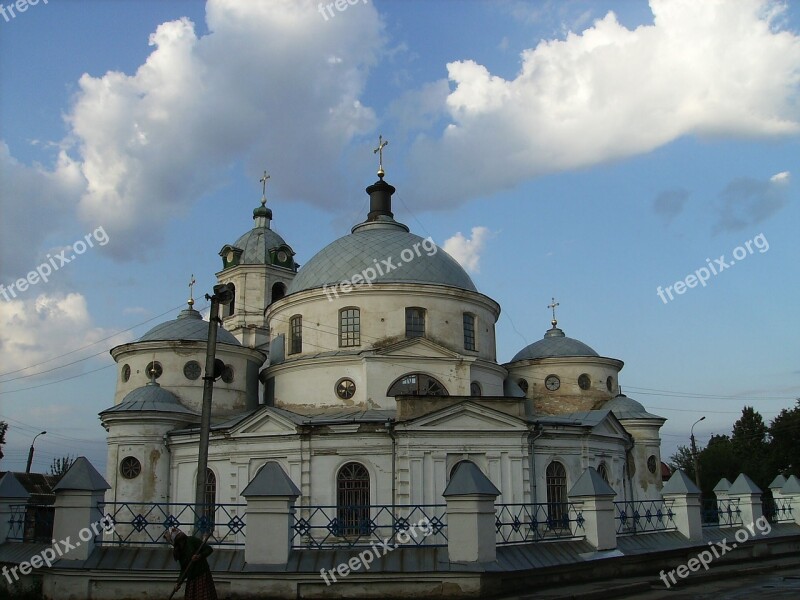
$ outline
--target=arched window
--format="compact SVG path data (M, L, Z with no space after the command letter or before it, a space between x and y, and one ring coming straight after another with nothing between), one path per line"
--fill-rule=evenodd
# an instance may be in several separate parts
M475 315L468 313L463 313L463 328L464 346L465 350L474 351L476 350L475 328Z
M339 470L336 478L337 492L337 516L338 526L335 531L339 536L361 535L369 532L369 524L370 482L368 470L361 464L354 462L344 464Z
M339 347L351 347L360 345L360 311L358 308L350 307L339 310Z
M302 352L302 316L297 315L290 318L290 343L289 354L293 354Z
M567 499L567 490L566 471L563 465L557 461L553 461L548 466L546 470L546 487L548 510L548 517L551 527L563 527L568 518Z
M285 296L286 288L285 284L281 282L277 282L272 286L271 295L271 304L281 299Z
M232 299L230 303L224 306L223 311L223 317L229 317L235 315L235 302L236 294L235 285L232 283L228 283L232 293Z
M482 394L482 389L480 385L481 384L476 381L472 381L470 385L470 395L474 397L480 397Z
M606 483L609 483L609 477L607 467L605 462L601 462L597 468L597 472Z
M449 395L448 391L439 381L432 377L423 373L409 373L396 380L390 387L386 395L390 397L401 395L440 396L445 396Z
M209 467L206 471L206 476L204 488L204 502L203 511L200 529L207 532L214 530L214 523L217 483L215 474Z
M405 309L406 313L406 338L425 337L425 309L418 307L409 307Z

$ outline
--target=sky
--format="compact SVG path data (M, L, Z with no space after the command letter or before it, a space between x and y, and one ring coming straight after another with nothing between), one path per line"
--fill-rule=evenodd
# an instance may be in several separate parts
M551 298L557 298L557 321L566 334L626 363L619 380L624 392L668 420L662 430L663 458L688 441L691 426L701 446L714 433L728 433L744 405L752 405L769 421L800 397L798 185L800 148L800 4L760 0L631 0L609 1L350 0L339 5L299 0L40 0L22 12L0 9L0 285L0 418L11 425L0 470L24 470L28 446L39 431L33 470L45 471L55 457L85 455L102 471L105 467L105 434L96 413L112 405L117 374L108 349L135 339L184 308L193 274L198 298L211 291L221 264L218 250L250 229L266 169L273 228L292 246L301 265L364 218L377 164L373 149L384 135L386 179L396 187L394 217L442 246L467 269L480 291L502 304L497 330L499 362L505 362L549 328Z

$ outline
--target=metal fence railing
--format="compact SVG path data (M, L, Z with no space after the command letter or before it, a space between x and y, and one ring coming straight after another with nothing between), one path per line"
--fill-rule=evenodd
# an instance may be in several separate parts
M293 548L361 547L388 541L394 545L407 546L445 546L447 542L446 504L431 505L325 505L296 506L290 534Z
M495 504L496 520L497 544L502 545L563 539L571 539L583 537L584 516L572 503L529 503L527 504Z
M13 541L50 543L52 539L55 509L53 505L31 504L10 504L11 515L9 519L9 532L6 539Z
M195 504L183 503L152 503L106 502L98 505L100 512L112 531L105 531L97 541L103 544L122 544L139 545L162 544L167 543L163 536L167 530L176 527L186 532L198 532L203 535L209 534L209 544L220 546L243 546L245 535L246 504L216 504L198 513Z
M711 499L703 500L702 505L702 522L703 526L710 526L729 527L742 525L742 518L738 498L732 499Z
M663 500L654 500L650 501L629 501L615 502L615 511L616 531L617 535L629 535L652 532L674 530L676 526L673 519L674 515L671 505Z
M762 497L762 507L764 515L770 523L791 522L795 521L792 504L791 500L786 498L775 498L766 495Z

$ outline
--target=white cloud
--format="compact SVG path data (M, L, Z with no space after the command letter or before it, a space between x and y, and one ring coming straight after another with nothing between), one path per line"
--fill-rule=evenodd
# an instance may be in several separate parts
M489 228L482 226L477 226L472 228L471 233L472 238L467 238L460 232L449 238L443 243L443 249L449 254L463 267L468 271L474 273L478 273L480 269L479 261L486 242L489 236Z
M790 182L791 176L789 171L784 171L773 175L770 179L771 182L776 183L785 184Z
M776 136L800 133L797 98L800 75L800 37L779 27L783 6L766 0L651 0L655 23L628 30L611 12L580 34L570 33L562 40L544 41L522 53L522 66L516 78L508 80L492 74L486 67L468 59L447 64L452 89L443 104L449 120L437 137L421 131L411 154L411 170L417 178L410 189L424 189L441 204L451 204L504 189L541 174L583 167L647 152L685 136Z

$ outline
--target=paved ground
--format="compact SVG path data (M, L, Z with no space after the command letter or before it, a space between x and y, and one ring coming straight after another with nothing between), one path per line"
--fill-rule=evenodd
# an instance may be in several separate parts
M655 574L650 577L640 577L597 582L540 590L535 593L528 593L505 596L495 600L601 600L605 599L634 600L715 600L776 599L790 599L800 600L800 556L761 562L722 566L693 575L690 579L668 589Z

